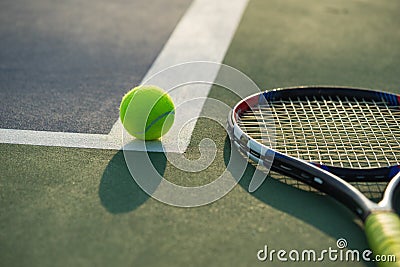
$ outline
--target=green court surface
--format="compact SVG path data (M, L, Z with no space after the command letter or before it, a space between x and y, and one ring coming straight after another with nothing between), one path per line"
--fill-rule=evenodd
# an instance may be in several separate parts
M256 253L266 245L271 249L300 250L337 248L336 239L345 238L349 249L364 250L368 247L360 221L344 207L328 197L297 186L289 185L273 173L257 191L249 193L247 189L254 167L249 165L238 185L224 197L214 203L194 208L178 208L161 203L145 194L133 180L126 165L123 151L0 144L0 266L280 266L286 264L297 266L375 266L371 263L330 261L318 262L260 262ZM245 73L263 89L291 86L317 84L364 87L400 93L400 61L399 1L277 1L251 0L247 8L223 63L234 67ZM163 153L150 153L150 157L158 172L171 182L190 186L208 183L218 177L225 169L230 152L225 129L207 120L199 120L186 153L187 158L195 159L199 157L198 144L204 137L212 137L218 147L215 161L205 170L197 173L183 172L170 164ZM208 96L221 100L231 106L239 99L215 85ZM146 152L129 152L142 154Z

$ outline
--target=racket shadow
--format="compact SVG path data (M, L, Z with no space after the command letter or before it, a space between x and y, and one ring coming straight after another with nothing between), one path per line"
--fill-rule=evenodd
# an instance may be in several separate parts
M346 238L353 248L367 248L368 246L364 233L361 227L361 221L346 208L329 197L321 193L302 183L274 172L270 172L264 182L257 190L252 193L248 191L251 179L256 169L254 165L248 163L247 167L242 177L236 177L239 175L233 171L230 172L236 179L240 179L239 184L243 189L251 195L269 206L286 213L316 228L330 236L336 239L341 238ZM229 136L225 141L224 156L225 164L227 167L231 154L229 153L239 153L235 148L231 152Z

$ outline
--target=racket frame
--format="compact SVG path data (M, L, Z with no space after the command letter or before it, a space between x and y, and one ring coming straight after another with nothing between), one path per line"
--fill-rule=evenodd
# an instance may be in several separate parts
M282 88L255 94L248 97L238 103L229 114L228 121L228 132L231 139L239 151L256 163L267 167L271 166L271 170L291 177L309 185L314 188L331 196L341 202L356 214L364 221L373 211L392 211L393 209L391 200L399 189L395 190L400 182L400 165L381 168L351 169L335 167L312 163L291 156L280 152L257 141L242 130L238 125L237 121L239 117L244 111L253 109L260 105L270 101L284 97L302 97L305 95L323 95L327 96L341 94L339 95L348 97L361 96L378 100L384 99L391 105L398 105L400 102L400 96L395 95L388 93L358 88L323 86L303 86L299 87ZM388 185L383 198L378 204L370 200L347 181L376 181L378 180L385 181L389 180L396 175ZM273 163L264 161L271 158L271 154L273 154ZM399 175L395 174L399 171Z

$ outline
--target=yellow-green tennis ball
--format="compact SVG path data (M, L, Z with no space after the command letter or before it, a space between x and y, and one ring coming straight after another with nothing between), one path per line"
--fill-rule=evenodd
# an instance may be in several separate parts
M174 121L175 110L173 102L170 96L162 89L156 86L145 85L136 87L127 93L123 98L120 107L120 116L122 124L129 134L137 138L144 140L155 140L166 134L171 127Z

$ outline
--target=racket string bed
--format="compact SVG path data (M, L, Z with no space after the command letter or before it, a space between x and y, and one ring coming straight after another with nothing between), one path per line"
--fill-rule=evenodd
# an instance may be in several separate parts
M343 112L341 112L340 120L343 122L339 124L340 130L339 134L347 136L347 142L342 144L348 147L349 145L352 149L347 149L347 153L345 155L347 156L346 160L347 164L341 167L359 168L366 167L370 167L368 158L365 158L365 154L366 148L363 143L363 140L369 140L368 136L365 130L360 126L359 119L355 110L350 101L347 98L346 101L347 105L343 105L343 102L339 100L337 105L334 100L332 102L335 109L339 109ZM343 148L346 149L346 147Z
M319 127L321 132L331 132L332 134L328 136L324 135L323 136L325 143L325 151L333 151L335 152L340 151L340 147L334 137L339 138L340 142L338 143L343 143L345 142L338 128L335 124L330 123L334 117L331 112L331 109L325 110L322 108L320 103L316 102L317 109L319 113L323 115L323 117L328 118L323 120L319 120L323 126ZM340 157L329 153L325 153L320 157L313 160L322 161L321 159L325 158L331 164ZM324 106L328 106L329 103L324 99L322 99L324 102ZM308 105L310 109L313 109L312 105L308 100ZM312 100L315 101L315 98ZM316 117L318 116L313 116Z
M395 108L390 109L387 105L383 105L384 109L380 111L377 107L376 102L374 108L375 109L371 108L367 109L370 111L372 117L375 117L381 119L383 123L377 125L377 127L381 133L386 133L387 138L377 138L377 145L380 149L380 157L385 157L388 165L392 164L391 163L390 159L399 157L398 153L400 152L400 125L399 118L395 119L395 113L391 111ZM391 149L386 150L386 147L390 147ZM385 146L381 146L383 141ZM398 117L400 112L397 112ZM364 104L369 105L368 102ZM396 108L399 110L399 107Z
M266 145L271 145L271 139L267 136L271 132L262 129L266 126L260 127L263 121L272 116L275 123L275 136L276 150L309 161L344 168L373 168L399 164L400 160L400 123L398 119L400 115L400 109L396 106L391 107L384 101L350 99L346 97L307 97L301 97L275 100L243 113L239 120L239 125L254 139Z
M369 102L363 100L363 106L361 106L359 102L356 102L357 106L353 110L358 110L362 113L360 118L364 118L364 121L360 121L361 125L365 130L364 132L367 136L366 140L370 146L370 149L365 149L364 155L373 155L376 161L384 161L383 165L390 165L390 157L385 156L394 152L392 145L392 142L389 142L389 139L395 135L390 130L391 129L387 127L388 123L382 113L380 106L386 106L384 105L378 105L375 101ZM369 121L374 119L380 121L380 123L370 124ZM364 142L361 146L361 148L366 147L367 144ZM373 167L375 166L370 164L366 167ZM365 159L370 163L368 157ZM391 140L397 142L395 138ZM389 135L386 131L389 130ZM364 105L367 108L363 108ZM369 128L366 126L372 126ZM382 138L383 135L386 138ZM398 149L400 146L397 145Z

